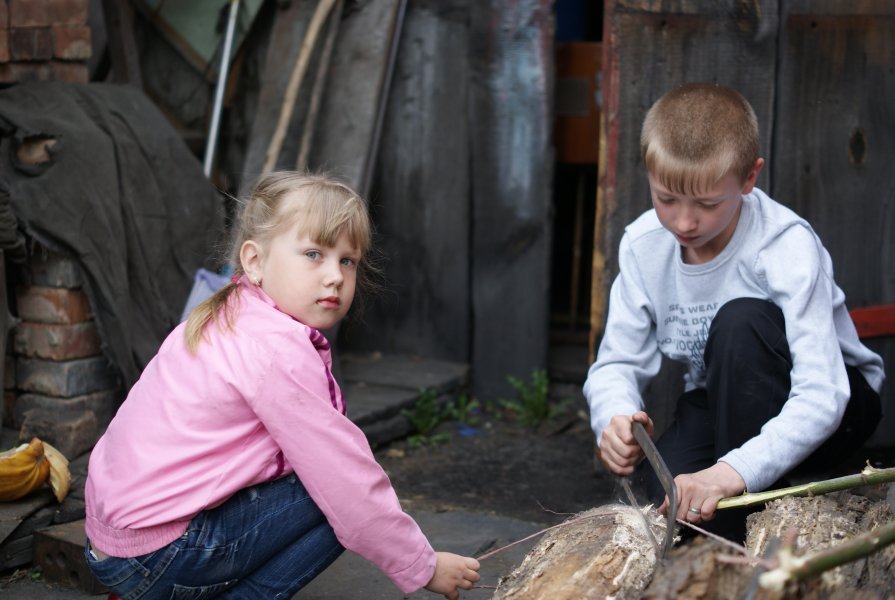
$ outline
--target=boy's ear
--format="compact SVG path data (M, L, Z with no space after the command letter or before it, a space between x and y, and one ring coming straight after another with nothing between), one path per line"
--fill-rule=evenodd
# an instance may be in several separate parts
M245 273L249 280L254 282L260 280L263 267L263 250L255 241L247 240L242 245L239 253L239 257L243 272Z
M765 163L764 158L758 158L748 175L743 185L742 192L743 195L751 193L751 192L754 187L758 177Z

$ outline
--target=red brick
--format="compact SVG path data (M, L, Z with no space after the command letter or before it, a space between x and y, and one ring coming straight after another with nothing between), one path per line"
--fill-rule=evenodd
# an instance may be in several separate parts
M83 322L92 318L91 308L87 297L83 290L37 286L21 286L16 289L18 315L22 320L37 323L70 324Z
M91 57L91 29L83 25L73 25L71 26L55 26L52 28L53 38L53 53L56 58L67 60L85 60Z
M34 323L23 321L16 326L15 333L14 349L16 354L30 358L42 358L58 361L95 356L101 354L101 342L95 321L88 321L72 325Z
M53 20L51 24L60 25L84 25L88 22L89 0L41 0L47 4L49 14Z
M51 28L17 28L9 30L9 53L12 60L31 61L42 61L51 59L53 55L53 36Z
M8 26L13 27L45 27L53 24L53 19L51 18L50 5L52 3L45 0L8 0Z
M89 71L86 63L76 62L50 61L50 67L52 75L52 79L72 83L85 83L89 81Z
M9 63L0 63L0 82L16 82L39 81L45 81L54 79L53 72L50 67L49 63L41 62L11 62Z
M5 29L0 29L0 63L4 63L9 62L10 58L9 50L8 35L8 31ZM1 3L4 0L0 0Z

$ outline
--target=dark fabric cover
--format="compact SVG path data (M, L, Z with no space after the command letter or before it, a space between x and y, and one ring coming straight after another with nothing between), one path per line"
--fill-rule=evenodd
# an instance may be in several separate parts
M162 340L178 322L198 267L213 268L213 257L224 228L222 198L204 176L200 164L156 107L141 91L129 86L96 83L30 82L0 90L0 196L6 192L19 226L30 236L54 250L78 259L108 360L119 370L124 385L129 389L158 348ZM54 138L56 143L48 149L49 159L37 164L19 162L17 151L24 141L35 136Z

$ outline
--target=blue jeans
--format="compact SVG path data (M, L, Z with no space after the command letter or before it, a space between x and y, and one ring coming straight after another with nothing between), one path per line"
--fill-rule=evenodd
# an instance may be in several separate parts
M296 476L292 475L241 490L220 506L197 514L181 537L157 551L133 558L109 557L99 561L91 555L89 539L84 547L87 564L99 581L124 600L182 599L201 600L210 598L247 599L270 598L290 598L334 561L344 551L330 525Z

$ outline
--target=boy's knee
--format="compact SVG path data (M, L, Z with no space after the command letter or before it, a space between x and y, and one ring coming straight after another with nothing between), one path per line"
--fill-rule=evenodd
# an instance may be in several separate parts
M710 336L714 337L726 334L753 330L768 331L775 331L785 335L785 321L782 312L779 307L770 301L754 298L736 298L726 303L717 311L710 328Z

